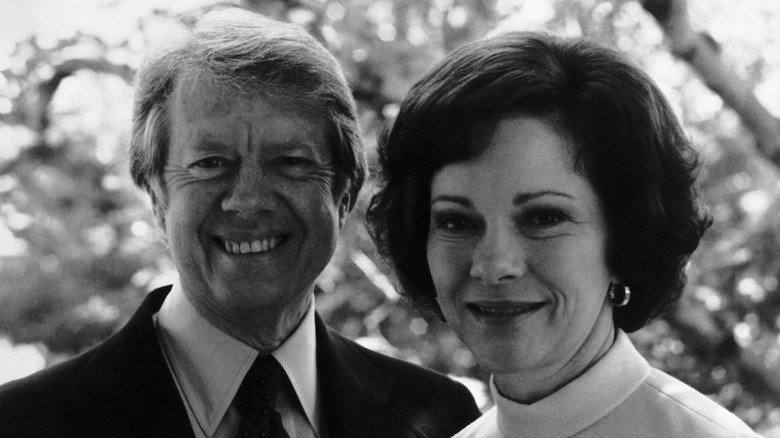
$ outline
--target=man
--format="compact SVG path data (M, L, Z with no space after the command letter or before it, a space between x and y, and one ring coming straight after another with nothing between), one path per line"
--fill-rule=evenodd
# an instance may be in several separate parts
M180 278L174 285L153 291L124 328L88 353L0 388L0 437L225 437L246 436L334 437L449 437L480 414L465 388L439 374L368 351L327 328L313 310L313 284L334 252L338 231L353 205L365 177L366 167L353 99L334 57L298 27L269 20L240 9L221 9L205 14L171 43L149 56L138 72L131 153L131 171L136 183L149 193L157 220L171 250Z

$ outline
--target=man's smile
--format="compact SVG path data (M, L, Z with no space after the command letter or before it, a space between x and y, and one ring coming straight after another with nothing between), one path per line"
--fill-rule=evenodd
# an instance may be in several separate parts
M287 240L287 236L282 235L266 238L240 241L223 239L218 239L223 245L226 251L230 254L238 255L264 253L274 249Z

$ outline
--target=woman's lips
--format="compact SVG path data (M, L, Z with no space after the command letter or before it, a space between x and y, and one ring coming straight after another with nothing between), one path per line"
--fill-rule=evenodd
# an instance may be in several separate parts
M545 306L546 302L525 302L503 301L498 302L486 301L466 303L466 307L478 318L488 320L508 320L526 316L536 312Z

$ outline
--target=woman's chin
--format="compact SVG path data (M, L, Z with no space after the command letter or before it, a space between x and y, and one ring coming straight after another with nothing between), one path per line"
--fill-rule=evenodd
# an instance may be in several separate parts
M501 336L471 336L462 338L467 346L472 352L476 360L481 367L492 374L514 374L521 373L525 370L536 368L541 360L540 355L544 354L544 347L537 342L533 345L523 341L524 337L513 334L505 334Z

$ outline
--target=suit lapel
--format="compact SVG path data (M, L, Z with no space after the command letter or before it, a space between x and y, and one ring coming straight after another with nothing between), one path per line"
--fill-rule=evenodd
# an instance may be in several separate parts
M153 318L171 288L167 286L150 293L133 316L121 330L90 352L89 363L72 384L72 392L81 405L86 418L99 418L96 430L112 431L111 436L122 437L153 437L160 436L193 437L189 418L167 365L158 340ZM324 414L330 437L360 436L404 438L425 436L405 411L404 402L394 400L403 395L396 392L396 381L374 365L351 343L329 328L317 316L315 321L317 341L317 359ZM392 407L399 404L399 410Z
M316 321L318 374L322 390L323 406L328 427L329 436L336 438L346 436L395 437L408 437L423 436L421 432L415 433L410 432L416 427L410 425L393 410L390 404L396 385L396 381L376 367L357 351L355 347L331 329L327 327L317 314Z
M103 424L117 431L116 436L166 436L193 437L189 419L161 349L152 317L159 309L171 287L159 289L149 294L134 315L122 329L94 350L91 361L73 385L74 391L80 391L88 409L92 412L103 412Z

